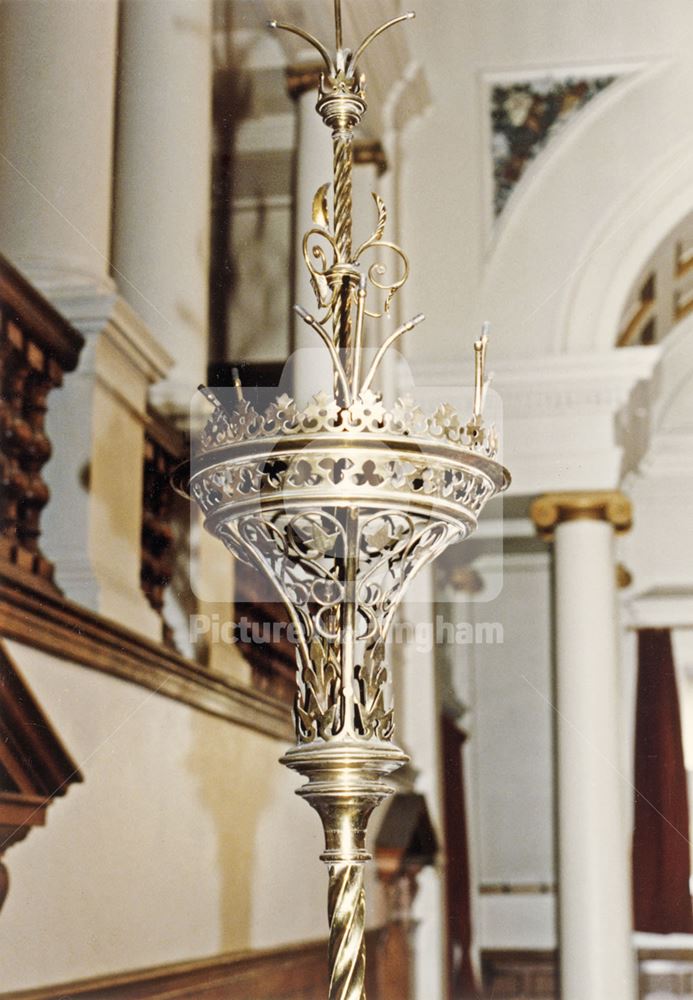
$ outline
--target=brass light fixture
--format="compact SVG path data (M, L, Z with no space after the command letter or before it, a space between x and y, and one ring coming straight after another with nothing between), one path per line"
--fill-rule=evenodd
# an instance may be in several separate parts
M509 486L509 474L496 459L498 443L495 430L483 422L486 335L475 343L475 389L472 415L464 421L447 403L428 416L409 399L399 399L389 410L372 387L387 349L424 318L418 315L388 336L362 374L362 338L367 317L376 320L387 314L393 296L406 280L409 264L401 248L384 240L387 210L376 194L377 225L371 238L352 248L352 189L353 133L366 110L365 79L357 70L361 55L382 32L414 14L401 15L376 29L353 51L343 46L340 0L335 0L336 53L302 28L270 21L270 27L294 32L316 48L325 64L316 109L331 132L333 141L332 224L327 184L315 194L312 225L302 243L317 303L317 318L298 305L296 311L323 343L331 358L335 383L303 407L284 394L259 413L237 385L235 402L225 405L211 390L202 390L215 406L195 456L176 476L177 488L194 498L205 516L205 526L241 560L254 566L272 580L288 610L297 638L296 743L281 760L308 780L297 792L319 812L325 832L324 860L329 869L329 1000L365 1000L365 905L363 881L367 821L376 806L393 791L385 779L408 759L392 740L394 724L384 657L388 630L410 579L449 545L469 536L486 501ZM397 277L389 280L380 252L391 252L399 265Z

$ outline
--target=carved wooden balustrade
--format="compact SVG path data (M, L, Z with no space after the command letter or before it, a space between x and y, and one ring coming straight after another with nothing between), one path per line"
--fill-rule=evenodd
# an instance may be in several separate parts
M76 367L84 340L34 288L7 261L0 257L0 573L39 588L54 590L52 563L41 554L39 545L41 512L49 498L49 490L42 477L42 470L51 453L51 445L45 431L47 398L51 390L61 385L63 375Z
M74 370L85 341L31 285L7 261L0 257L0 590L20 594L39 610L41 625L45 625L44 604L62 599L53 581L53 564L42 554L39 544L41 514L49 498L49 490L41 473L52 452L45 428L48 396L51 390L61 385L64 373ZM71 783L82 780L80 772L5 649L0 642L0 907L10 885L3 859L6 849L25 838L33 827L45 824L47 809L54 798L64 795ZM20 612L21 633L12 635L9 609L2 600L0 610L2 633L21 640L32 630L25 616Z
M171 475L175 467L183 461L187 448L185 436L155 410L150 409L145 430L143 479L141 557L141 586L151 606L163 617L164 642L173 645L172 633L163 616L165 590L170 583L174 573L176 550L175 509L177 498L170 484Z

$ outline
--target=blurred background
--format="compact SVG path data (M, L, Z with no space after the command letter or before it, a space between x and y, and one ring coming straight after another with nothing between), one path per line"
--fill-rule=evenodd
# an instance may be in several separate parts
M498 427L513 483L502 504L488 509L473 542L452 551L410 590L390 646L398 739L413 761L371 826L368 978L371 999L658 1000L693 996L688 785L693 764L693 9L690 0L420 0L416 19L385 34L364 56L369 108L354 151L355 239L365 239L376 225L372 191L388 205L388 233L411 257L411 276L393 303L393 322L426 313L386 376L394 394L411 386L430 409L472 384L472 343L488 319ZM276 762L292 738L294 658L280 606L209 536L168 482L210 409L196 386L228 386L235 366L246 386L278 386L289 354L307 344L290 305L314 303L300 248L316 190L331 179L330 136L314 111L320 66L299 38L266 30L268 17L294 21L330 43L335 29L330 0L0 0L0 732L1 853L0 984L6 998L182 996L282 1000L324 997L326 923L319 823L292 792L297 781ZM343 0L346 45L402 10L394 0ZM307 398L312 365L294 390Z

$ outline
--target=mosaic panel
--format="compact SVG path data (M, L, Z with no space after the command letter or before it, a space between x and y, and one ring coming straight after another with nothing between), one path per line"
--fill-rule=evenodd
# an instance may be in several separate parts
M569 77L560 79L550 76L530 80L494 85L491 92L492 152L494 183L494 214L498 217L528 166L547 145L551 139L579 114L585 105L614 81L614 74L590 78Z

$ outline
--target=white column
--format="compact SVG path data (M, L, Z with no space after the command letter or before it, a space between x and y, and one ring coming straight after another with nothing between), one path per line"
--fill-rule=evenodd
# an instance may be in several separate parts
M123 0L119 46L117 145L114 194L113 264L115 277L122 294L173 358L174 365L166 380L155 387L152 394L158 406L183 414L188 411L191 396L206 379L208 336L208 280L212 125L211 120L211 0Z
M161 636L161 621L149 605L140 587L141 522L144 422L148 387L165 373L170 360L132 310L118 297L109 268L116 59L117 0L4 0L0 5L0 251L15 262L87 339L78 370L66 378L63 389L51 398L45 425L54 450L44 475L53 495L42 516L43 551L56 563L56 580L69 597L152 637Z
M395 740L411 758L412 767L416 775L415 790L425 795L432 823L442 845L443 813L443 782L440 721L441 703L435 660L433 611L434 603L434 582L431 566L419 571L408 589L398 619L414 628L413 635L402 629L403 644L392 641L393 672L396 728ZM441 859L436 866L424 868L418 877L418 892L413 904L413 918L416 924L414 944L413 996L418 1000L441 1000L446 994L446 957L445 890Z
M0 251L34 279L47 268L53 277L60 273L78 279L100 282L107 276L110 235L114 90L116 53L117 0L96 0L86 3L69 0L3 0L0 7Z
M294 229L293 244L295 256L293 300L315 315L318 309L303 256L302 247L303 234L312 226L312 209L314 196L320 187L332 182L332 143L330 133L315 109L320 70L311 66L291 68L288 74L288 89L296 104L297 125L296 134L296 154L294 184ZM294 313L292 351L297 352L294 362L294 393L299 404L304 404L312 394L322 389L332 390L332 368L327 354L316 334ZM331 207L331 192L328 199Z
M620 726L619 657L614 530L625 530L630 524L630 502L619 493L549 494L534 502L532 513L539 530L545 534L555 532L555 567L559 860L561 1000L583 1000L587 997L635 1000L635 962L631 941L632 930L629 844L623 807L624 755Z

